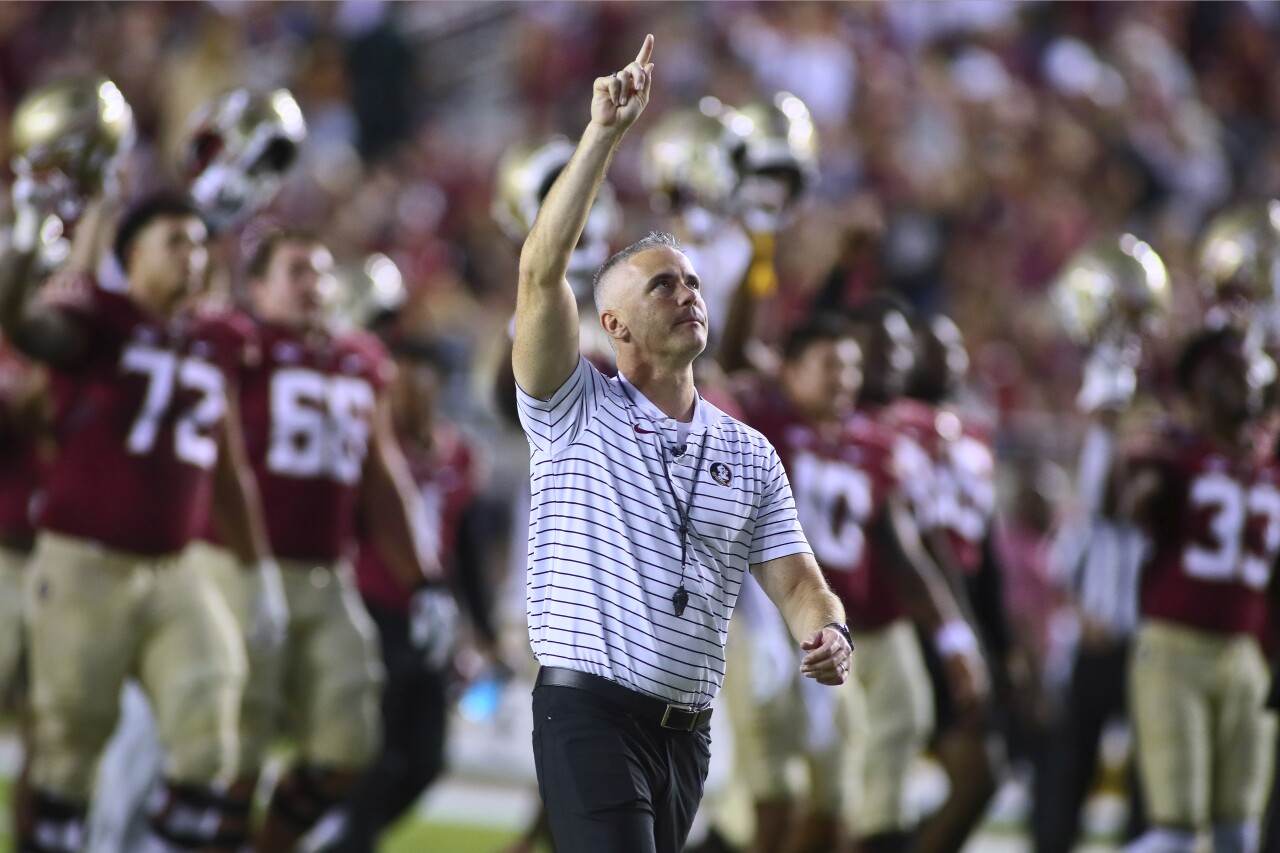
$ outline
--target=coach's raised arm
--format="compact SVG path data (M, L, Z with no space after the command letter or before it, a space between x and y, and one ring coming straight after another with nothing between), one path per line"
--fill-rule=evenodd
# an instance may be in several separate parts
M654 65L650 62L654 41L650 34L633 62L613 75L595 79L590 121L574 154L545 199L521 253L513 357L514 374L519 387L532 397L548 400L572 373L580 355L576 300L565 277L571 254L581 235L590 209L618 144L648 103Z

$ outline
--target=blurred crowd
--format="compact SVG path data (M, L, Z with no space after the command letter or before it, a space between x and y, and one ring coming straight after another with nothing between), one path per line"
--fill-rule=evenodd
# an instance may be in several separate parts
M732 105L778 90L792 91L809 106L818 134L820 180L779 247L780 304L774 336L803 308L844 252L859 259L846 267L850 294L887 282L919 307L953 313L974 350L979 389L1001 414L1011 443L1063 439L1018 427L1067 408L1078 364L1044 308L1043 293L1065 259L1093 236L1124 228L1149 241L1164 257L1186 312L1194 289L1191 242L1208 215L1237 198L1274 196L1280 187L1280 145L1264 131L1280 118L1273 49L1280 11L1268 3L992 3L673 3L657 7L574 3L427 3L6 4L0 12L0 116L7 116L24 91L50 77L91 70L114 79L135 111L141 138L124 171L126 193L137 196L174 177L181 129L198 103L235 86L291 88L310 125L303 161L274 205L279 219L318 230L342 259L385 251L405 271L415 298L410 322L449 340L456 354L458 415L481 419L490 407L478 379L495 358L513 302L515 249L489 217L495 163L511 142L577 128L587 109L579 93L619 50L652 29L662 47L654 115L711 94ZM625 211L618 243L653 224L633 145L611 173Z

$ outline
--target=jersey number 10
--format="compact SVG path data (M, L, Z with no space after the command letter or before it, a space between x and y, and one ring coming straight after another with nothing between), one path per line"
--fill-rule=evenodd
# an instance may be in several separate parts
M854 570L861 564L866 544L865 528L873 509L872 483L868 474L850 464L824 458L805 452L795 454L792 484L799 520L819 562L829 570Z

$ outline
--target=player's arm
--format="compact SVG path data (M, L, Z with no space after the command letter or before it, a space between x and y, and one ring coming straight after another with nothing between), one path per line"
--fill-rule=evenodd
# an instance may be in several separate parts
M751 262L735 290L729 305L719 345L715 355L716 361L725 374L729 375L752 368L749 352L754 342L760 303L770 289L760 281L776 282L774 251L776 242L773 234L752 235L753 254Z
M1166 473L1154 460L1131 460L1117 453L1112 465L1102 509L1104 516L1118 522L1126 522L1140 525L1154 515L1160 498L1166 491Z
M838 629L829 626L833 623L843 625L846 619L843 606L827 585L812 554L797 553L750 566L752 574L783 616L793 636L808 653L802 661L802 672L822 683L834 685L843 684L849 673L848 662L852 649Z
M976 638L960 604L947 581L922 542L915 519L904 497L896 493L888 501L879 519L877 535L887 547L889 567L912 618L930 634L947 668L948 681L959 705L969 705L986 692L986 677L980 662Z
M577 244L612 157L624 135L648 102L653 66L649 61L653 46L652 36L647 37L635 61L612 76L595 79L590 121L575 152L546 197L521 251L512 361L515 380L524 392L538 399L550 399L574 371L579 359L578 317L575 299L566 278L570 257Z
M399 580L408 588L417 588L426 581L440 579L441 571L436 555L426 553L426 548L419 540L412 521L421 499L415 487L393 426L389 398L381 394L375 410L369 449L361 484L360 505L361 519L373 543Z
M289 621L289 607L279 567L273 557L259 490L249 462L244 440L237 390L228 389L226 419L214 473L213 520L224 540L249 575L249 623L246 630L246 642L254 649L277 649L284 643Z
M213 519L219 535L244 566L251 566L271 557L271 550L265 525L260 493L249 462L241 425L238 394L235 390L228 390L226 421L215 467L213 489Z
M45 216L36 203L15 186L14 199L16 216L9 243L0 259L0 328L19 350L31 358L57 366L73 363L87 347L87 335L82 326L55 305L35 298L37 290L36 269L40 238L39 231ZM102 217L93 204L81 225L89 232L93 223ZM83 246L87 237L76 242Z
M961 619L961 608L943 573L925 546L916 522L905 499L900 494L890 497L879 520L879 537L886 546L890 557L888 563L915 621L928 631L934 632L946 623Z

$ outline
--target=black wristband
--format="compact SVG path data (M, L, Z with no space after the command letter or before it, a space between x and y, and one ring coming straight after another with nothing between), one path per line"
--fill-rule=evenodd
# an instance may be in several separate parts
M823 628L832 627L836 628L844 638L848 644L851 651L855 648L851 636L850 632L846 624L835 622L830 622L823 626Z

